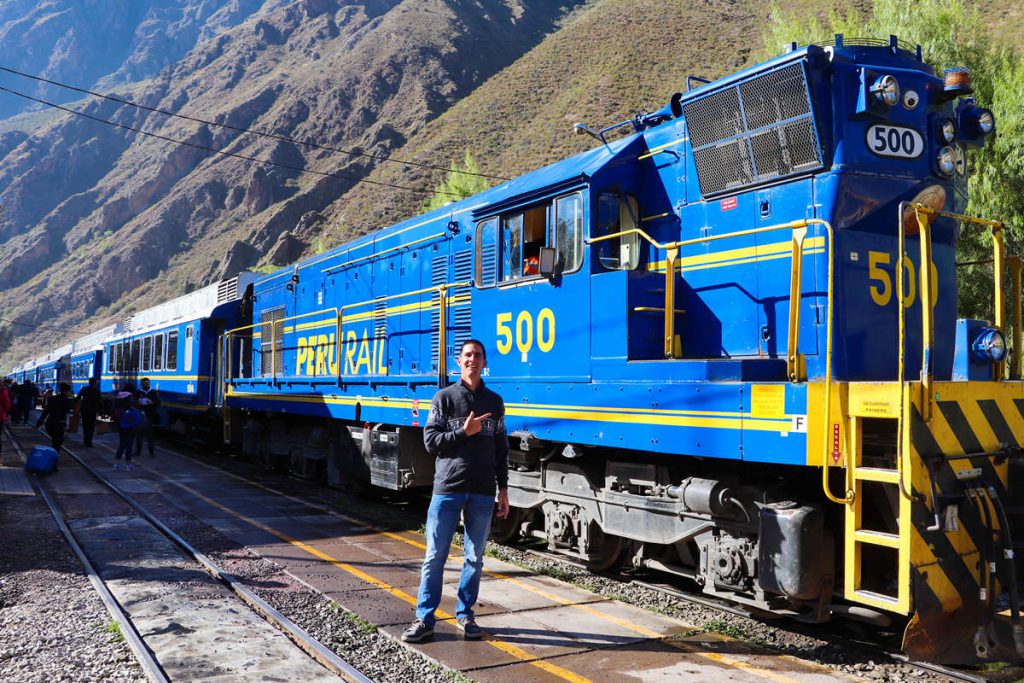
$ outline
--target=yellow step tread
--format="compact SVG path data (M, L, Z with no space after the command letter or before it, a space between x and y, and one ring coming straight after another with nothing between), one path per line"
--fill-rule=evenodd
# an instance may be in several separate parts
M899 472L896 470L880 468L864 467L858 467L854 469L854 479L864 481L873 481L882 483L897 484L899 481Z
M899 548L900 543L900 539L898 534L863 529L855 530L854 537L857 542L894 548Z

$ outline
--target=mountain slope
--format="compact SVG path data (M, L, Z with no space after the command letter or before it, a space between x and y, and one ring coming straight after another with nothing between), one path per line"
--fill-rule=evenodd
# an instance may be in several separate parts
M102 89L143 104L236 127L201 124L91 98L71 103L69 108L134 129L119 128L49 109L0 121L0 316L47 327L14 329L16 340L0 361L29 357L69 335L62 330L85 330L254 265L281 264L414 214L444 171L380 161L380 155L445 168L470 150L486 173L509 178L594 145L593 139L570 134L576 120L600 127L661 106L693 74L713 79L751 62L760 53L770 0L396 0L139 0L125 9L122 26L104 29L122 44L108 47L98 67L90 63L100 30L71 21L72 14L128 7L124 0L15 0L0 5L0 33L12 41L0 47L0 62ZM1012 39L1024 35L1013 0L997 0L984 8L995 35ZM31 89L24 80L0 75L0 84L63 102L77 94ZM359 152L355 155L242 132L242 127ZM782 0L782 7L825 12L809 0ZM184 141L184 145L141 135L138 130ZM19 35L32 40L31 49L18 48Z
M32 323L72 324L89 315L109 316L103 308L127 295L119 310L176 294L255 263L288 228L323 223L321 212L366 172L370 160L162 116L115 103L91 100L75 106L89 115L191 143L185 147L78 117L60 117L29 136L13 131L0 137L0 151L7 151L0 175L4 213L0 223L0 289L7 289L5 315ZM384 156L497 71L530 49L565 11L562 5L544 0L380 0L356 4L314 0L288 2L200 44L174 66L129 94L148 106L189 113L207 119ZM210 147L287 166L269 167L211 153ZM298 255L286 249L280 255L285 261ZM336 176L303 174L297 168Z

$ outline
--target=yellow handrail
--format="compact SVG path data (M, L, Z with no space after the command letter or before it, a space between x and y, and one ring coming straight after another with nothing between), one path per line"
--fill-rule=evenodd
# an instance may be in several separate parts
M920 204L909 204L918 216L923 214L931 218L944 217L963 222L990 227L993 241L994 299L994 313L993 326L1001 332L1005 331L1005 305L1003 287L1006 263L1005 244L1003 234L1005 222L936 210ZM996 381L1002 380L1004 373L1004 362L994 363L993 375ZM1015 319L1019 310L1020 290L1019 284L1014 280L1013 300L1015 304ZM1013 351L1019 358L1021 349L1015 345ZM921 268L930 272L930 260ZM929 234L928 244L929 256L931 251ZM1015 332L1014 339L1018 338ZM901 236L903 231L901 226Z
M343 365L340 351L343 340L344 315L347 310L372 305L397 299L431 293L439 293L438 303L440 310L439 340L438 353L439 383L446 373L445 360L447 291L471 286L473 282L460 282L441 285L349 303L337 308L328 308L287 317L272 321L260 322L234 328L223 333L221 337L227 341L230 350L231 339L238 333L267 325L271 325L271 353L273 378L276 382L276 329L278 324L282 325L303 318L333 314L336 327L335 345L337 350L337 381L341 384L343 373ZM328 323L332 319L325 317L321 322ZM374 339L379 338L375 330Z
M675 272L680 248L691 245L785 229L804 230L818 219L798 221L673 242L659 243L640 228L632 228L614 233L586 239L586 244L593 244L630 235L638 235L655 248L666 252L665 311L675 311ZM793 382L803 378L798 350L799 340L799 312L802 270L803 236L798 239L794 235L791 277L789 318L790 324L790 335L787 352L787 374ZM666 314L664 329L664 354L666 358L675 358L675 316ZM831 227L825 222L829 235L831 240Z
M1024 335L1022 331L1022 293L1022 263L1020 255L1014 255L1007 258L1007 262L1011 275L1013 342L1012 340L1013 358L1010 377L1016 380L1021 379L1024 356L1021 352L1022 342Z
M787 352L787 365L790 378L800 377L799 352L799 312L802 271L802 257L803 243L807 228L812 225L821 225L826 232L828 261L826 331L825 383L825 415L827 420L831 418L831 402L833 330L834 258L833 229L830 223L822 219L806 219L787 223L667 243L659 243L638 227L585 240L589 244L635 234L640 236L657 249L666 250L666 312L674 310L674 289L675 261L678 257L678 250L685 246L785 229L796 231L793 238L793 254L795 261L791 268L790 307L789 315L790 327L790 337ZM851 504L855 496L851 481L852 467L844 467L846 491L844 497L837 497L831 492L828 481L829 468L827 458L831 443L828 431L823 424L822 485L825 496L831 501L838 504ZM674 334L674 316L666 313L665 334L666 357L673 358Z

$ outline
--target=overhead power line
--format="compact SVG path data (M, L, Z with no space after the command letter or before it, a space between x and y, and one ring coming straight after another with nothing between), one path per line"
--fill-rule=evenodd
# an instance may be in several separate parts
M51 325L44 325L28 323L21 321L0 317L0 322L36 329L41 329L54 330L62 332L71 332L84 335L92 333L70 328Z
M1 91L75 115L108 125L165 141L229 157L313 175L349 180L355 183L363 183L403 190L426 195L441 194L459 198L466 197L461 193L456 193L439 190L430 190L352 176L338 173L318 171L251 156L230 152L225 150L143 130L139 128L119 123L79 111L33 96L0 86Z
M323 145L312 140L296 138L207 120L137 103L118 97L63 83L6 67L0 65L0 70L5 72L69 90L166 116L277 140L357 157L433 170L449 171L450 167L393 158L389 156L380 155ZM489 179L505 181L510 179L501 176L465 171L459 171L465 175L482 177Z

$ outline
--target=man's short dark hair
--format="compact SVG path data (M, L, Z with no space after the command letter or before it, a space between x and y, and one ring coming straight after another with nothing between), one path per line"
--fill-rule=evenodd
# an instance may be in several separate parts
M483 356L486 360L486 348L482 342L476 339L471 338L464 341L460 347L459 352L460 357L464 350L467 345L474 344L478 346L481 350Z

